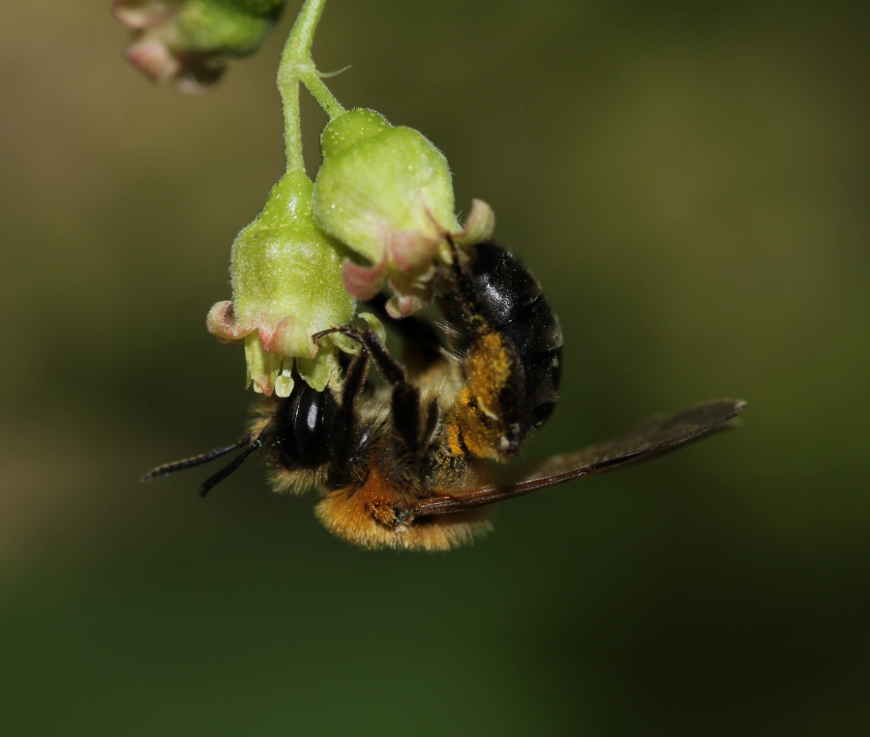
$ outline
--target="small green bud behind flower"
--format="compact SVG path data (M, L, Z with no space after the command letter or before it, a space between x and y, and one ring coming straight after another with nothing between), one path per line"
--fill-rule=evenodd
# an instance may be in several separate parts
M334 340L326 337L318 347L311 338L315 333L345 324L353 318L356 305L355 300L344 288L341 266L346 250L317 226L313 217L311 203L313 184L304 173L285 174L273 188L260 215L240 232L233 245L231 266L233 301L216 303L208 314L207 329L222 342L245 341L249 383L253 382L255 390L266 395L288 396L293 386L292 371L294 367L313 389L322 390L337 371Z
M391 126L384 117L372 110L354 109L333 119L322 132L321 145L324 160L316 179L313 204L315 217L323 229L370 262L372 266L363 266L347 261L343 267L345 286L358 299L369 299L379 292L386 278L396 293L388 303L388 311L395 317L404 317L420 310L432 301L436 259L450 261L449 251L445 246L448 236L462 246L487 240L494 226L494 215L488 205L477 199L464 229L460 226L454 213L454 198L450 171L445 157L429 140L412 128Z
M280 16L286 0L113 0L113 12L121 23L135 31L133 42L126 51L127 58L148 77L157 82L173 78L181 92L194 93L215 82L224 72L226 59L248 56L257 50Z

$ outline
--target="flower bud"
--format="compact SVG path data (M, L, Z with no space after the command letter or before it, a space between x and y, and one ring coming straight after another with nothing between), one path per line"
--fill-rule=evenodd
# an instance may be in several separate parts
M443 154L420 133L410 128L393 126L380 114L368 109L354 109L333 119L322 132L321 145L324 160L316 179L313 204L315 217L322 228L372 264L363 266L347 261L343 268L345 287L358 299L369 299L379 292L386 278L395 293L386 306L393 317L403 317L418 311L432 302L436 260L450 261L449 250L445 248L448 236L461 245L480 242L490 237L494 223L494 215L488 205L476 199L465 228L461 228L454 213L454 198L449 167Z
M356 302L344 287L340 266L346 250L315 225L311 209L312 183L304 173L286 175L274 186L260 215L240 232L233 245L231 267L233 301L216 303L208 314L207 329L222 342L234 342L244 339L249 379L256 391L268 395L288 396L293 386L293 367L315 389L322 390L337 370L334 339L327 337L317 346L311 338L315 333L345 324L353 318Z
M113 11L119 22L135 31L133 41L126 51L127 58L155 83L173 78L181 92L194 93L215 82L224 72L226 59L244 57L256 51L281 14L285 0L113 0Z

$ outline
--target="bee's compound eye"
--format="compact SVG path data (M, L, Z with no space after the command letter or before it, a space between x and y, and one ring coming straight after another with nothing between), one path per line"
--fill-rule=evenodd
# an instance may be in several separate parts
M328 392L319 392L309 386L303 380L297 380L290 397L283 401L276 412L270 444L276 455L275 459L278 465L286 469L316 466L328 460L330 451L327 434L335 405L332 395Z
M325 430L323 418L326 395L305 385L296 408L293 427L294 437L301 456L307 458L318 454L318 449L323 446L323 434Z

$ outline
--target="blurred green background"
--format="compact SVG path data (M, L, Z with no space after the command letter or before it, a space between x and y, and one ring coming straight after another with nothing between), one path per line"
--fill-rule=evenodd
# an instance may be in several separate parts
M276 497L254 462L203 501L194 493L205 472L183 474L143 488L136 479L148 467L232 441L248 416L242 351L216 344L203 327L211 303L229 298L228 255L233 236L254 216L283 167L280 110L272 78L298 0L258 57L233 65L219 89L194 99L151 86L120 58L127 33L110 18L107 0L5 0L0 29L0 291L5 349L0 368L0 715L5 735L855 735L870 726L870 429L870 47L865 3L444 0L329 0L314 54L322 70L354 66L329 84L346 106L365 105L426 133L450 158L460 209L481 196L498 212L497 236L532 267L561 317L566 337L564 395L554 418L529 451L533 458L607 438L649 414L724 395L748 399L744 427L657 461L503 504L494 534L474 547L442 555L369 553L330 537L312 517L313 498ZM303 113L311 167L323 117L308 98Z

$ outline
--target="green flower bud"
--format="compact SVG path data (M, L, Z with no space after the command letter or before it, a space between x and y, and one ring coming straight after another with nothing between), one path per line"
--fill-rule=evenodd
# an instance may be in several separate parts
M281 14L286 0L113 0L113 11L118 21L135 31L133 42L127 49L126 57L154 82L174 79L181 92L193 93L214 82L223 74L227 57L241 58L256 51Z
M313 184L304 173L286 175L274 186L260 215L239 233L233 245L231 266L233 301L216 303L208 314L207 327L221 342L234 342L244 339L249 380L257 391L269 396L273 391L279 396L288 396L293 387L292 372L294 365L301 376L315 389L322 390L337 371L335 338L326 338L317 346L311 338L315 333L345 324L353 318L356 304L343 285L341 265L346 250L321 230L314 221L311 204Z
M448 236L461 245L480 242L490 236L494 225L492 209L477 199L464 229L460 226L454 213L454 198L450 171L445 157L429 140L412 128L391 126L381 114L365 109L355 109L333 118L323 131L321 145L324 160L316 179L313 204L315 217L322 228L372 264L366 267L346 261L343 270L346 289L358 299L369 299L379 292L386 278L396 294L388 303L388 310L394 317L402 317L420 310L432 301L436 260L449 261L451 252L446 247Z

